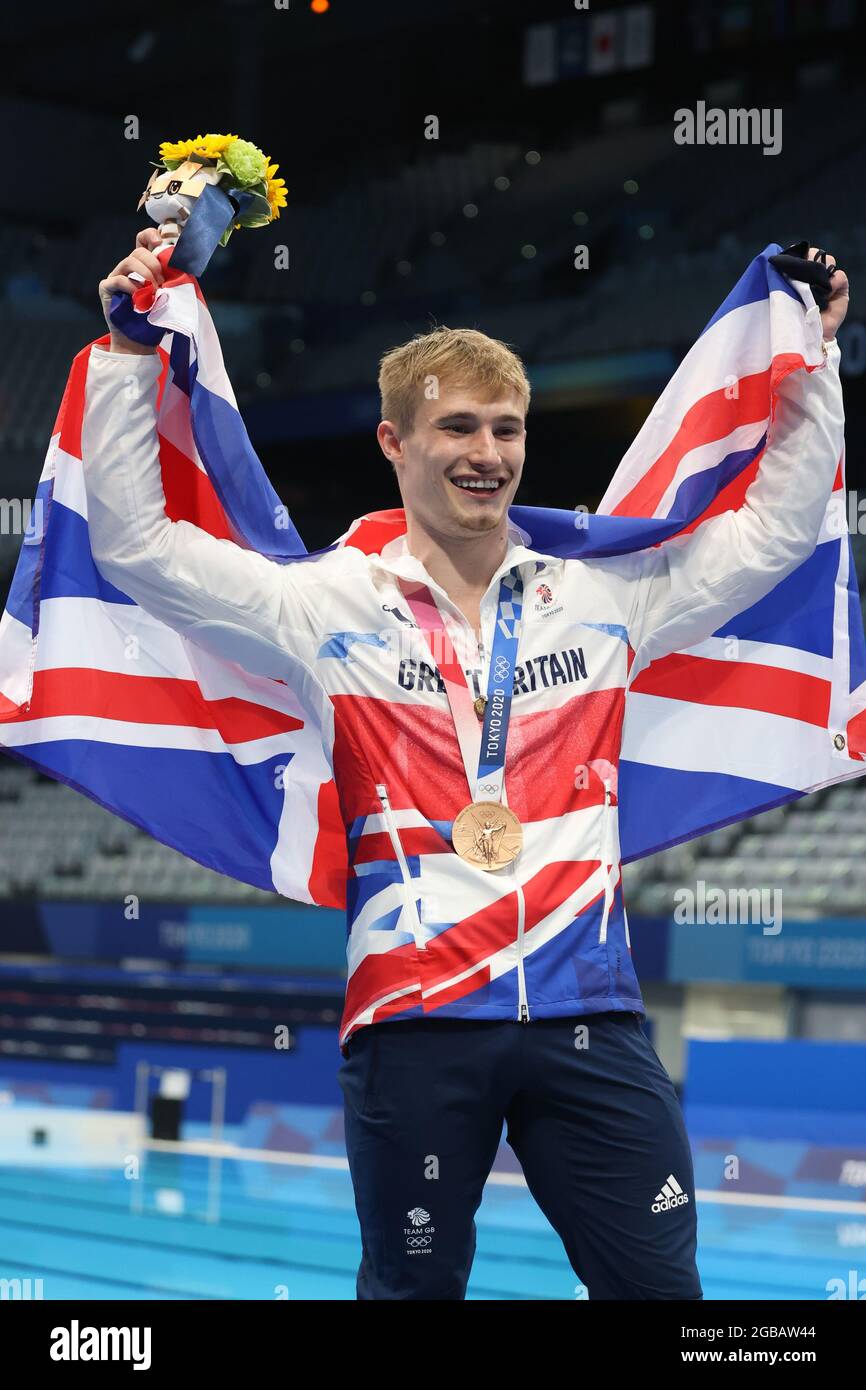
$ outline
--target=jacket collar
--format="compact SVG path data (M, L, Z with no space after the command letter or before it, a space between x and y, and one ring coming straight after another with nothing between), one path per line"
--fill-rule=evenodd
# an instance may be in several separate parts
M508 526L508 546L503 560L490 581L491 586L510 570L520 566L525 585L538 572L547 568L548 564L559 564L558 557L546 555L529 547L527 543L530 538L527 532L510 520ZM409 551L405 531L385 542L378 552L370 553L369 558L372 563L394 577L419 581L435 589L439 589L427 572L421 561Z

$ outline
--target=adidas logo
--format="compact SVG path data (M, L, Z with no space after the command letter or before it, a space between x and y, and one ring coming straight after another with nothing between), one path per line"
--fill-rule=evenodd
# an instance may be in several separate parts
M689 1199L688 1195L684 1193L673 1174L669 1174L662 1188L652 1205L651 1210L656 1213L668 1210L688 1203Z

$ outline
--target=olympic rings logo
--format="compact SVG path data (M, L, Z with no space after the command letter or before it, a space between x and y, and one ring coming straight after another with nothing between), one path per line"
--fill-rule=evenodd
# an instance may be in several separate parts
M424 1247L430 1244L432 1237L430 1236L424 1236L422 1237L409 1237L407 1240L407 1245L415 1248Z
M494 670L495 679L499 682L505 681L510 672L510 661L506 658L500 655L495 663Z
M480 791L491 795L495 795L497 791L497 784L486 783L488 784L479 784L478 789Z

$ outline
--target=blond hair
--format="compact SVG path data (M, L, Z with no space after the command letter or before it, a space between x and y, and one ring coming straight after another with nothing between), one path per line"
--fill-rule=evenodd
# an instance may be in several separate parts
M522 360L510 346L475 329L453 329L440 325L386 352L381 359L378 382L381 396L382 419L393 421L401 435L409 434L413 429L419 389L423 387L428 398L437 398L440 383L446 379L450 384L471 387L488 400L492 400L504 390L513 390L521 397L524 411L528 409L531 389Z

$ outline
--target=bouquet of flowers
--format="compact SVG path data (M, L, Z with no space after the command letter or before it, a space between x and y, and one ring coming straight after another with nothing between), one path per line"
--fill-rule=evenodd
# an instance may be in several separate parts
M178 142L162 141L159 161L151 161L154 169L138 204L155 221L166 244L178 243L184 230L196 227L196 235L186 235L200 270L204 267L217 244L225 246L236 228L264 226L277 218L286 203L286 184L276 176L278 168L257 146L234 135L209 134ZM177 265L181 259L176 253L173 258Z

